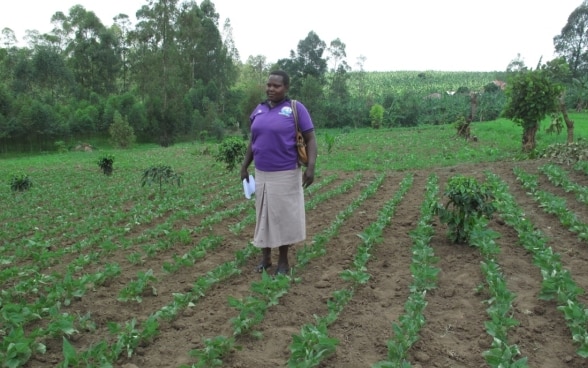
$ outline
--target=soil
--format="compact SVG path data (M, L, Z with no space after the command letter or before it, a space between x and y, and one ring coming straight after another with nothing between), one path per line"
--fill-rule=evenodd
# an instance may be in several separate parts
M588 289L588 245L558 222L557 218L548 214L530 197L516 180L512 167L518 166L530 173L537 173L544 160L469 165L414 171L414 183L400 203L384 232L382 241L374 247L366 269L372 278L355 291L355 295L328 330L329 336L338 340L336 352L325 359L319 367L353 368L369 367L387 357L387 340L393 336L392 326L403 313L412 279L410 269L412 240L409 233L417 226L428 176L434 172L439 178L440 197L448 179L456 174L468 175L483 180L486 169L493 172L508 184L509 191L525 214L546 237L548 245L561 256L562 263L582 289ZM393 197L401 181L409 172L387 172L384 182L375 195L364 201L327 244L327 253L298 269L289 292L279 299L279 304L268 309L264 319L256 329L262 336L239 335L235 341L241 348L224 357L222 366L234 368L262 368L288 365L292 335L300 333L302 325L316 322L314 316L325 316L331 292L350 287L339 275L350 266L360 242L358 235L376 219L382 205ZM488 366L481 354L490 347L493 338L486 333L484 322L488 320L486 297L477 287L483 283L480 252L471 246L452 244L446 236L446 227L435 220L435 232L429 243L439 260L436 265L440 270L436 289L426 294L425 324L408 357L413 367L438 367L467 368ZM223 237L222 245L191 266L172 274L163 272L162 264L171 260L174 254L183 254L208 233L192 234L193 244L183 244L145 260L140 266L126 262L126 256L137 249L126 249L111 256L121 263L122 275L113 282L102 286L64 309L68 312L82 315L89 312L97 325L97 332L82 332L71 339L76 350L82 350L108 336L106 327L108 322L124 323L136 317L138 326L152 313L173 300L173 293L184 293L190 290L195 280L221 263L233 260L235 252L250 240L255 225L249 224L237 236L228 228L242 219L234 216L210 227L209 232ZM509 331L509 343L518 345L522 357L528 357L528 367L587 367L588 362L578 355L565 321L555 302L538 299L542 277L532 258L519 243L515 230L495 215L489 226L501 235L496 241L501 250L498 260L509 290L515 294L513 317L521 323ZM240 269L241 273L215 286L202 298L172 321L161 321L160 332L154 340L141 345L129 359L125 353L117 363L118 367L152 368L190 366L198 361L189 352L203 347L203 340L221 335L232 337L231 319L239 313L228 304L228 296L243 298L252 294L251 285L262 277L253 271L258 262L257 256ZM322 202L307 212L307 243L331 226L337 215L353 202L378 173L364 172L361 181L347 192ZM117 301L118 292L139 272L152 268L157 278L157 295L146 294L141 303ZM545 176L540 176L540 188L567 199L568 208L584 223L588 223L588 206L577 202L573 194L549 183ZM44 367L57 365L63 359L61 338L47 341L47 354L33 356L26 367ZM321 172L316 182L335 174L336 180L310 195L307 200L337 186L359 173ZM196 228L205 216L183 218L175 227ZM588 176L566 167L572 180L588 186ZM290 251L291 266L296 266L296 253L304 244L297 244ZM238 206L245 198L227 204L227 208ZM277 252L273 252L274 268L277 263Z

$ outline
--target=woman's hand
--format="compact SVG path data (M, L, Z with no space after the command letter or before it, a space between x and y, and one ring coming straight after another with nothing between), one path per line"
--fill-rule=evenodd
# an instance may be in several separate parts
M246 180L248 183L249 181L249 174L247 168L243 168L242 166L240 173L241 181Z
M306 169L303 174L303 184L302 182L303 188L307 188L313 183L314 179L314 167L310 168L311 167L307 168Z

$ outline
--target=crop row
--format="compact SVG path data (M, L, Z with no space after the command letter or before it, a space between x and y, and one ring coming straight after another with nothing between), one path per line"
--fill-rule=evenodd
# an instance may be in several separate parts
M84 297L86 292L120 276L120 266L117 262L102 263L104 258L116 253L121 247L102 245L98 251L82 252L65 265L62 273L43 274L43 267L60 263L44 263L37 248L31 247L16 253L16 249L2 249L12 256L0 273L11 286L2 291L1 310L3 341L0 347L0 357L7 367L16 367L26 364L33 354L44 354L43 340L63 338L63 358L59 366L112 366L122 357L131 358L139 345L147 346L155 340L161 322L174 320L182 310L193 307L213 287L239 274L248 260L259 252L248 244L234 253L234 259L221 264L195 280L190 291L174 294L172 300L142 320L134 318L121 322L109 322L101 338L85 349L76 349L69 338L81 331L95 331L100 328L89 316L77 316L63 312L60 308ZM153 257L179 243L189 244L194 234L199 234L199 241L183 254L175 254L161 264L162 270L144 268L118 291L118 301L125 303L140 303L146 291L154 293L162 275L170 275L195 264L222 243L222 238L214 235L213 227L235 217L242 219L229 227L235 235L255 221L251 202L234 203L239 192L233 191L231 195L224 195L225 201L212 201L199 207L200 222L189 229L177 229L174 225L186 215L168 216L163 222L147 227L139 236L128 237L132 247L142 245L145 256ZM359 207L376 193L385 179L384 174L370 182L352 202L334 218L330 225L297 251L295 265L288 276L270 277L264 273L260 281L251 282L249 296L228 298L228 303L236 312L230 323L233 328L233 336L220 335L202 340L203 347L189 352L196 360L193 367L222 366L224 357L238 347L236 338L245 334L264 338L255 328L298 280L298 275L314 260L326 255L326 244L338 234L345 221L354 216ZM333 291L327 303L328 313L301 327L300 333L293 336L288 363L290 367L310 367L319 365L336 351L337 341L329 336L328 329L355 294L356 289L370 281L369 261L373 247L380 245L382 231L390 222L395 210L412 184L412 176L407 174L394 196L382 206L375 221L365 226L351 266L338 275L350 286ZM488 172L487 181L491 184L500 217L517 232L521 244L532 256L543 277L541 298L555 300L568 325L581 357L588 357L588 315L578 297L583 291L564 267L559 256L546 246L546 239L524 215L500 178ZM417 226L411 234L413 241L411 271L413 279L403 313L392 325L386 360L376 363L374 367L408 367L409 350L419 338L419 331L425 323L426 293L435 288L438 269L432 266L437 260L429 243L433 230L432 205L439 201L437 179L433 174L429 179ZM479 248L482 259L481 269L489 295L486 328L493 341L490 349L483 354L488 364L494 367L526 367L526 358L519 356L518 346L508 343L508 331L519 323L512 316L512 303L517 297L508 289L495 256L501 251L493 240L499 235L487 229L487 222L482 220L476 225L471 245ZM561 198L539 188L537 176L515 169L517 179L544 211L557 217L563 225L586 241L587 226L567 206ZM337 177L327 176L309 192L306 208L313 208L326 201L349 192L363 177L359 174L330 190L325 190ZM539 170L555 185L575 194L578 201L584 203L585 187L571 181L560 167L548 164ZM9 263L24 259L32 261L20 273ZM63 255L58 248L44 248L57 262ZM113 238L119 240L128 236L128 231L115 234ZM95 263L93 272L80 273L86 266ZM162 206L164 213L172 207Z

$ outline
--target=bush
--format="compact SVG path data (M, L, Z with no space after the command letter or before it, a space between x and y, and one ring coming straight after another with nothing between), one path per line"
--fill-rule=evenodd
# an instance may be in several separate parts
M113 168L114 156L109 154L100 158L97 164L105 175L109 176L113 173Z
M468 243L474 225L479 218L483 217L490 218L495 211L493 203L493 196L490 189L485 185L480 184L473 178L458 175L451 178L448 182L447 188L444 194L449 200L445 206L439 204L435 209L435 213L439 216L441 222L447 224L449 228L448 234L451 240L455 243Z
M21 192L28 191L33 185L33 184L30 178L25 174L22 174L18 175L14 175L10 182L11 190L14 192Z
M236 167L238 163L242 161L246 152L247 148L247 143L243 139L236 137L228 137L219 145L217 153L215 155L215 160L225 164L228 171L232 171Z
M178 188L181 184L182 176L178 173L174 172L171 166L165 165L161 165L157 166L153 166L149 168L144 170L141 180L141 186L150 185L156 182L159 186L160 193L162 190L164 183L177 184Z
M68 151L68 149L64 141L60 140L61 141L56 141L55 140L54 145L58 153L64 153Z
M112 143L116 146L120 148L128 148L136 141L136 137L134 133L134 129L130 125L127 119L122 117L118 111L114 111L113 122L109 128L109 132L111 139Z
M379 104L374 104L371 108L369 114L372 128L377 129L381 127L383 120L385 110L383 106Z

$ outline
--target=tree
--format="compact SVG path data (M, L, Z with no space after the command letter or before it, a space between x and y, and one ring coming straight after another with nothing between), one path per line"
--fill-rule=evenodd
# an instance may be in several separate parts
M564 57L569 65L573 76L577 78L581 76L588 68L588 1L585 1L571 13L566 24L562 29L560 34L555 36L553 40L556 54Z
M56 13L52 19L56 24L61 23L61 29L57 28L53 31L62 38L73 33L73 38L67 43L66 52L69 64L79 88L79 97L87 99L93 93L97 93L102 96L115 92L116 82L120 68L120 56L117 52L117 38L113 32L105 28L94 12L88 11L81 5L75 5L69 11L69 17L63 17L63 13Z
M53 99L57 99L65 97L73 87L73 77L70 70L67 67L66 62L61 54L55 48L44 46L37 46L32 57L33 77L33 83Z
M349 94L347 84L349 77L348 73L351 69L345 60L346 56L346 45L338 38L331 42L328 49L329 55L329 60L332 61L332 67L330 71L329 98L339 99L344 103L348 100Z
M566 126L567 134L567 142L568 144L573 142L574 128L574 121L571 120L567 112L567 108L565 98L566 90L565 86L572 84L571 76L571 72L568 65L563 57L560 57L548 62L544 67L549 76L554 83L558 84L559 88L561 88L561 93L557 99L558 112L552 115L552 123L551 127L555 126L558 133L561 129L561 121L563 120Z
M190 80L186 78L181 78L181 69L183 65L179 59L179 49L183 44L176 42L177 26L180 12L176 6L178 0L154 0L149 2L149 6L143 6L137 13L138 24L132 37L139 42L135 74L139 74L139 91L146 99L147 110L151 119L152 134L156 134L160 145L167 147L175 141L175 123L176 109L179 103L176 96L184 91L182 80Z
M512 74L508 81L506 90L507 100L507 105L505 109L504 116L512 120L523 127L522 144L522 148L523 152L529 152L536 148L536 144L535 137L541 121L545 118L547 114L558 111L558 107L556 102L562 90L561 86L553 82L545 68L541 68L534 70L527 70Z
M5 27L0 33L1 34L0 41L2 45L3 45L5 49L9 49L16 45L17 41L16 37L13 30L9 28Z
M304 79L309 76L313 77L321 83L323 83L327 69L327 60L322 57L326 49L326 44L315 32L311 31L306 38L298 43L297 52L290 50L290 59L280 59L277 64L283 69L288 72L292 79L290 90L294 96L300 91Z

